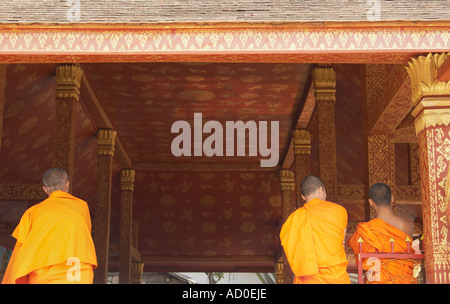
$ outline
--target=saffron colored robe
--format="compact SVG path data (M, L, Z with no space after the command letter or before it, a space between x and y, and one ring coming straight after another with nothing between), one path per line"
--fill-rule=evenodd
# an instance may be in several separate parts
M412 246L412 237L395 227L378 218L375 218L368 222L358 224L356 232L351 236L347 243L352 249L357 258L360 251L359 238L361 237L362 241L361 250L362 253L374 253L376 248L379 253L391 253L391 237L394 241L394 253L414 253ZM412 260L402 260L380 259L379 263L374 261L368 261L367 258L363 260L363 270L371 270L371 278L365 278L365 283L378 284L408 284L417 282L413 275L414 264ZM406 240L409 236L410 241L410 252L407 251L407 245ZM379 275L376 277L377 270Z
M348 263L345 252L344 246L345 230L347 226L347 211L341 206L334 203L317 199L313 199L292 213L283 225L280 234L280 240L285 252L286 257L295 276L294 280L294 284L318 284L323 283L342 284L351 283L346 269Z
M91 221L88 207L86 202L62 191L55 191L44 201L27 209L12 235L17 240L2 282L11 284L42 283L93 283L93 271L97 266L97 261L94 244L91 235Z

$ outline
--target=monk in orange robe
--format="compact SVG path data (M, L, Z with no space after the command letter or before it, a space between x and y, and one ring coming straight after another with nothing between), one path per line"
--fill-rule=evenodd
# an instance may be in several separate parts
M378 182L369 189L369 204L375 210L376 217L368 222L358 224L356 232L351 237L347 242L357 257L360 250L361 243L361 253L372 253L377 251L380 253L391 253L392 247L394 253L414 253L412 247L412 235L414 230L414 226L413 222L395 215L392 210L393 197L389 186ZM363 260L363 270L369 270L368 276L365 277L365 283L378 283L385 284L390 283L401 284L418 283L413 275L413 261L409 260L399 260L371 258ZM408 246L406 241L410 242L410 252L408 252Z
M293 284L318 284L322 283L343 284L351 283L346 269L348 263L344 248L344 241L348 217L346 209L339 205L325 200L326 196L325 186L319 178L313 175L309 175L302 180L300 185L302 194L307 204L292 213L283 225L280 234L280 238L286 257L295 276Z
M43 175L44 190L49 196L46 200L27 209L12 235L17 240L4 276L2 283L12 284L81 283L93 283L93 271L97 266L97 259L91 233L91 223L88 206L86 202L67 193L69 185L68 175L63 169L52 168Z

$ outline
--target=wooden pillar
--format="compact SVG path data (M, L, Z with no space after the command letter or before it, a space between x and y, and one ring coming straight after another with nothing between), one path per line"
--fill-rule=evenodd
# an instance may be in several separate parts
M336 73L332 67L320 67L313 70L313 78L318 118L319 163L319 174L325 185L328 201L337 202L338 198L337 169L336 160L336 147L335 124L335 101Z
M64 169L68 174L70 182L69 191L71 191L73 182L73 174L76 124L75 126L77 104L79 99L81 79L83 71L80 67L73 65L59 65L56 70L56 115L55 138L53 162L53 167Z
M134 185L135 170L131 169L125 169L121 171L120 179L121 177L121 184L120 188L121 192L120 231L120 248L119 271L119 284L131 284L131 261L132 239L132 208Z
M297 129L293 131L294 155L295 180L296 184L296 208L303 206L305 202L302 197L301 189L299 185L302 179L310 173L310 165L311 143L311 134L308 130L304 129Z
M281 225L285 222L293 210L292 194L294 189L294 183L295 179L293 171L282 169L280 172L281 198ZM293 281L293 275L286 257L283 250L283 253L281 259L282 266L277 264L277 271L282 273L282 283L287 284L291 284ZM276 279L281 283L281 278ZM277 275L281 277L281 273Z
M450 82L438 81L437 76L437 71L440 65L449 57L450 54L430 54L411 59L407 68L411 82L413 110L412 114L415 118L415 127L419 142L422 199L422 209L423 223L426 278L427 283L450 283L449 228L449 223L447 218L448 206L448 199L445 192L446 183L449 170L450 154Z
M393 135L385 134L376 134L371 131L376 119L376 113L373 109L377 107L377 102L379 99L379 94L384 90L386 77L388 77L385 65L377 64L370 64L365 66L365 70L364 87L365 95L362 101L362 106L364 134L364 159L365 163L364 174L365 172L364 189L365 198L364 202L365 216L366 221L373 219L375 215L374 211L370 206L368 200L368 192L371 186L376 183L385 183L390 187L395 199L396 195L395 157L395 144ZM392 208L396 214L396 205L394 201Z
M368 184L366 188L366 202L368 202L368 190L374 183L386 183L390 188L395 200L396 196L396 186L395 163L395 145L393 136L384 134L375 134L373 135L369 135L367 140L368 160ZM373 219L375 216L373 209L369 207L369 219ZM395 214L396 212L396 204L394 200L392 208Z
M114 150L116 131L108 129L99 129L97 133L97 200L95 205L93 231L94 242L96 249L98 263L98 267L95 272L94 279L94 283L105 284L107 280L108 268L109 241L110 227L111 191L112 173L112 165Z
M277 261L275 264L276 284L283 284L284 282L284 278L283 271L284 265L282 261Z

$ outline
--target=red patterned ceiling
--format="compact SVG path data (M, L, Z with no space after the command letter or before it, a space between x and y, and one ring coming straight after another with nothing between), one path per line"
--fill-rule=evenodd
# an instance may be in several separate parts
M198 162L199 158L183 157L177 159L171 154L170 145L177 134L171 134L171 127L174 122L180 120L188 121L193 129L194 113L202 113L203 123L209 120L219 121L225 126L225 121L280 121L280 155L288 141L287 136L292 125L297 104L297 94L303 90L310 68L310 64L266 64L200 63L146 63L144 64L85 64L83 67L97 97L117 130L118 134L133 162L163 162L183 160ZM200 159L217 162L238 161L257 161L256 157L212 157Z

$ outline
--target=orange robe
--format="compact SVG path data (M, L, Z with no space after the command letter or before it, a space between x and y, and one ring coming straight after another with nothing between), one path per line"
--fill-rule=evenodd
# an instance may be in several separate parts
M91 221L88 207L86 202L62 191L55 191L44 201L27 209L12 235L17 240L2 282L11 284L22 283L92 283L93 277L93 271L97 266L97 261L94 244L91 235Z
M350 246L357 257L360 250L360 246L358 241L361 236L362 242L361 253L374 253L376 248L379 253L391 253L391 244L390 239L394 239L394 253L408 253L406 240L408 236L410 240L410 253L414 253L412 247L412 237L395 227L378 218L375 218L368 222L358 224L356 232L352 235L348 241L348 246ZM389 284L387 283L401 284L418 283L413 275L413 270L414 266L412 260L402 260L380 259L378 264L374 261L368 261L368 259L363 259L363 270L372 270L371 278L365 278L365 283L380 284ZM375 276L378 271L378 278Z
M280 234L280 240L285 252L286 257L292 270L295 275L294 284L329 283L339 284L350 283L350 279L346 270L348 262L346 256L344 246L345 230L347 226L347 213L344 207L337 204L317 199L313 199L292 213L283 225Z

